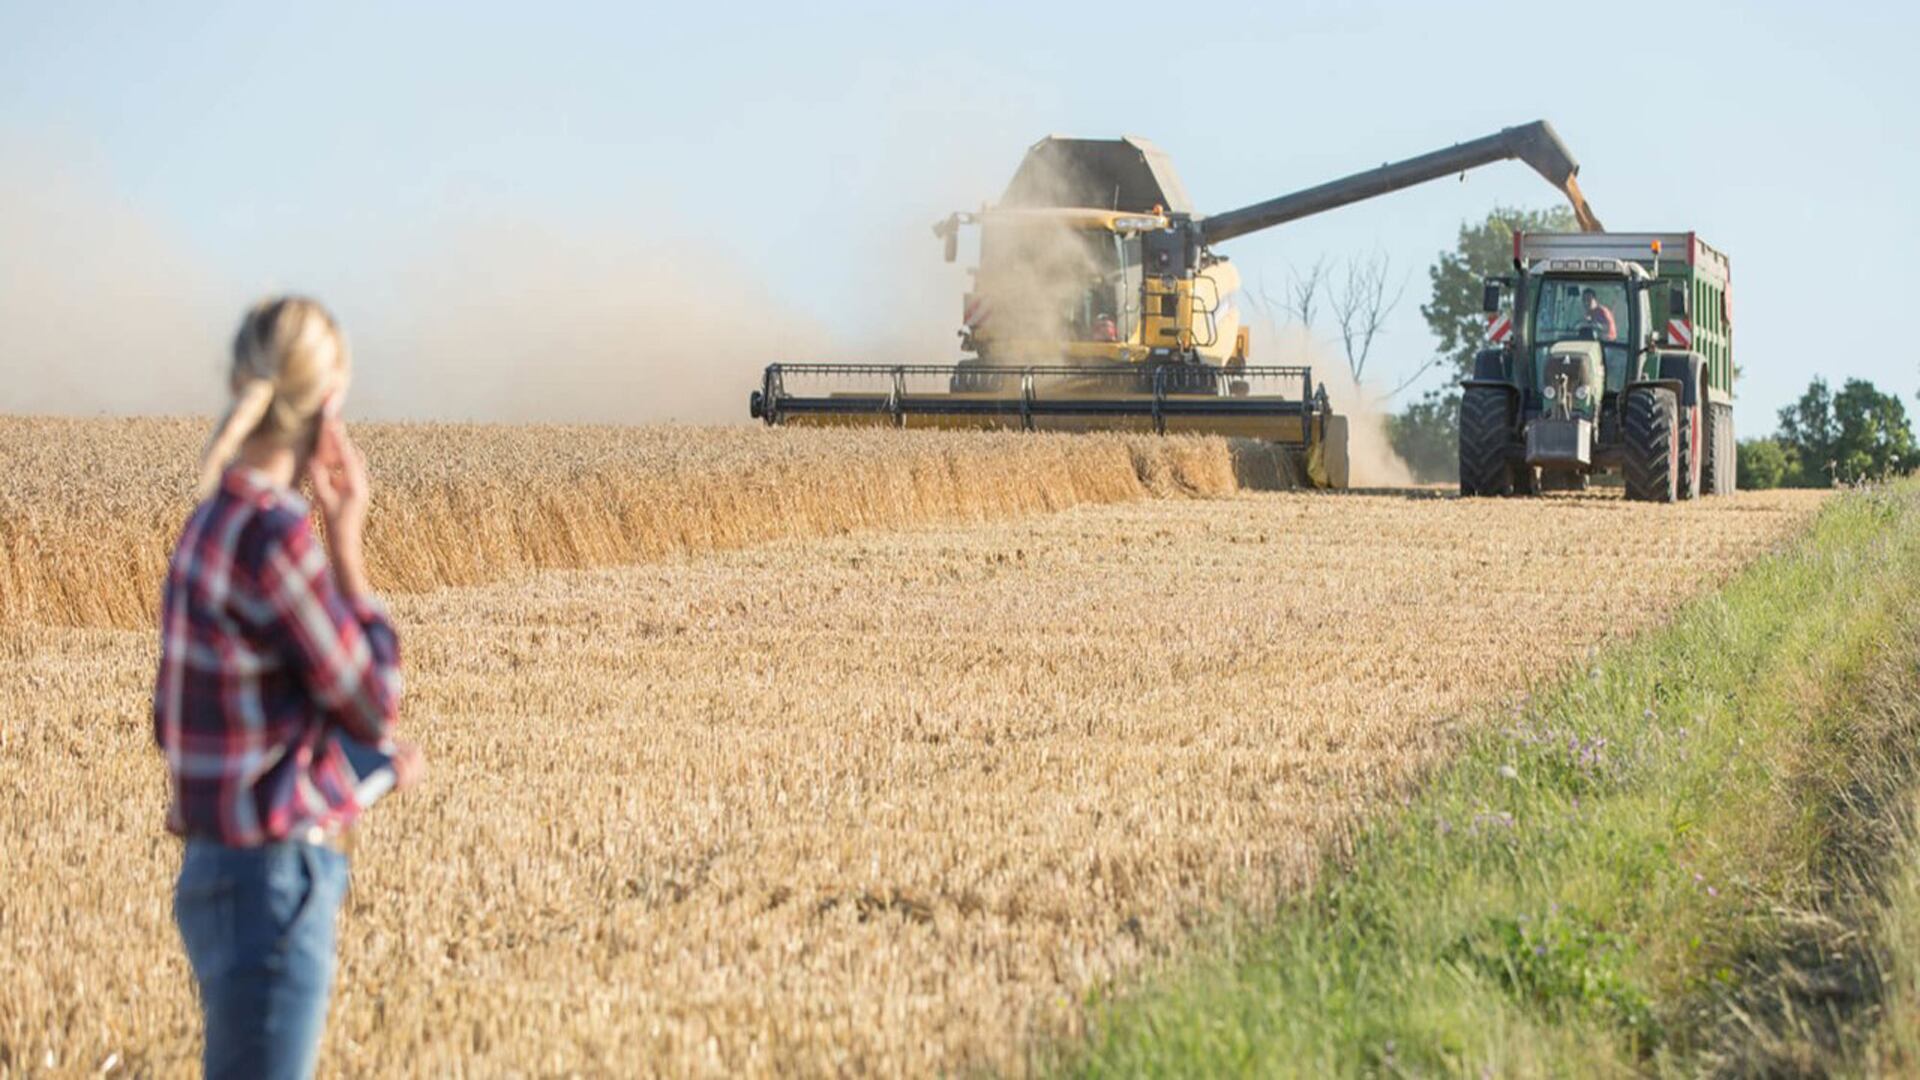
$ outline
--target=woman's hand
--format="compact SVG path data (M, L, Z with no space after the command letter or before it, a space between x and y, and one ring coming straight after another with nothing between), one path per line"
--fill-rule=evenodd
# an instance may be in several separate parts
M396 744L396 753L392 759L391 764L395 774L395 790L403 790L419 783L425 777L426 767L424 758L417 745L399 740Z
M334 571L342 591L351 597L368 594L363 551L364 524L369 500L369 483L363 455L348 437L343 423L336 417L323 418L319 439L309 467L309 478L326 527L326 539Z

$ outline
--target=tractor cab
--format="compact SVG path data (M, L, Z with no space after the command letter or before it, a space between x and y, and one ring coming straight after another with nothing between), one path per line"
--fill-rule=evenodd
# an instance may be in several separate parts
M1595 420L1603 403L1617 397L1636 373L1636 358L1650 342L1649 274L1636 263L1615 259L1549 259L1543 273L1530 278L1521 340L1529 344L1530 396L1542 411L1576 414Z
M1658 371L1650 298L1654 276L1635 261L1618 258L1557 258L1517 261L1520 278L1488 281L1484 307L1497 325L1503 286L1514 286L1514 332L1497 353L1482 353L1496 382L1511 387L1512 422L1525 430L1519 453L1521 490L1538 490L1545 481L1583 487L1589 471L1611 465L1617 455L1624 404L1628 390Z

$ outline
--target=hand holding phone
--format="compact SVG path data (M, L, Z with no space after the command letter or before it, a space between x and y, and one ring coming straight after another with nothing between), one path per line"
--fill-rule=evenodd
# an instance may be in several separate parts
M351 596L368 592L364 568L363 547L364 523L369 500L369 484L364 457L349 437L339 414L341 394L337 390L324 401L319 414L320 427L316 448L309 465L309 480L326 525L328 545L340 588Z

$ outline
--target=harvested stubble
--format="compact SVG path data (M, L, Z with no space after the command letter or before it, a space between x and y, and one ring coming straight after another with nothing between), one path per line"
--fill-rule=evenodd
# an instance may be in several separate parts
M407 592L486 582L531 569L603 566L785 538L939 522L978 521L1159 494L1223 494L1235 488L1235 460L1224 440L863 431L771 431L759 428L375 425L356 428L375 474L376 494L370 517L370 573L381 590ZM139 627L151 620L171 543L191 502L194 456L207 430L204 422L177 420L102 421L0 418L0 620L51 625Z
M405 722L435 764L428 786L381 806L361 831L325 1068L339 1073L921 1072L1023 1068L1031 1039L1074 1032L1084 994L1169 951L1224 908L1259 909L1312 874L1320 850L1448 749L1457 717L1559 671L1600 641L1646 626L1806 520L1817 495L1761 494L1660 509L1587 498L1508 502L1280 494L1097 507L1023 521L800 541L614 569L554 573L400 599L412 684ZM0 1061L186 1071L197 1048L191 994L166 904L178 846L159 833L163 783L144 720L153 649L147 632L31 628L0 638L0 801L11 828L0 839Z

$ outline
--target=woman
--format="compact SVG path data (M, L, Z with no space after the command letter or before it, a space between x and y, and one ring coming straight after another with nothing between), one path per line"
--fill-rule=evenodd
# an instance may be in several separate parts
M168 827L187 841L173 904L197 984L205 1022L204 1068L208 1076L303 1077L312 1073L334 978L335 916L347 885L348 865L338 841L360 810L350 746L376 746L390 755L400 785L417 778L418 753L387 741L400 694L397 638L364 573L363 536L369 488L363 460L337 417L350 372L347 348L333 317L312 300L290 297L262 301L247 314L233 343L230 405L202 454L199 504L187 521L172 559L161 611L162 646L154 703L155 733L171 774ZM307 479L324 520L324 549L315 535L308 504L293 488Z

